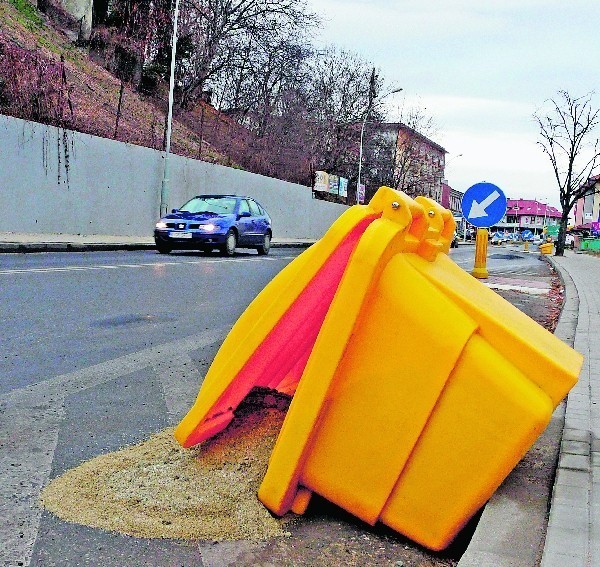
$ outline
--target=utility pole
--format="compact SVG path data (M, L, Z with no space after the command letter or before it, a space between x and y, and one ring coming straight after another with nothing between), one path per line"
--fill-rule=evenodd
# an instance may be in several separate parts
M170 70L170 83L168 105L168 110L164 167L163 176L161 187L160 195L159 216L164 216L167 212L167 207L169 195L170 157L171 134L172 128L172 116L174 93L175 67L177 40L177 35L179 8L179 0L175 0L174 19L172 38L171 63Z
M361 182L363 147L364 133L369 114L374 107L377 101L381 101L391 94L397 93L402 91L402 88L397 88L392 90L381 97L378 97L376 93L376 86L375 84L377 76L375 72L375 68L373 68L371 75L369 87L369 100L362 123L360 138L359 153L358 174L356 192L356 204L360 204L359 199L359 193Z

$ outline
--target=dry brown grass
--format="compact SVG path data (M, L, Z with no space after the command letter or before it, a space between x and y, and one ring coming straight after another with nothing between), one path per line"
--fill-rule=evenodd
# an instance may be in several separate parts
M67 81L74 110L73 116L68 127L78 131L106 138L113 138L119 97L120 81L104 69L91 61L86 50L75 46L72 38L59 29L55 28L43 14L39 15L40 25L24 17L10 2L0 2L0 32L4 38L24 48L35 51L48 60L58 62L64 56ZM124 94L121 115L116 140L156 149L162 149L165 118L164 113L149 99L144 98L137 92L126 86ZM204 141L200 153L200 139L194 132L177 121L174 120L171 147L173 153L195 158L201 155L203 160L219 163L229 163L228 159Z

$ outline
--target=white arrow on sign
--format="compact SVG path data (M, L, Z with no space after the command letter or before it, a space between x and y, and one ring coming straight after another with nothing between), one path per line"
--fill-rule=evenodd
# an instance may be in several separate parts
M480 203L477 200L473 200L471 207L470 212L467 218L478 218L488 216L486 209L500 197L500 193L495 190Z

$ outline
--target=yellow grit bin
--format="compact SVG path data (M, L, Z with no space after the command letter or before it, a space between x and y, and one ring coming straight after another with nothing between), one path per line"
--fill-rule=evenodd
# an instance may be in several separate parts
M473 514L484 504L545 428L555 407L577 381L583 357L459 267L447 256L455 227L451 213L427 197L414 198L382 186L367 206L351 206L318 242L287 266L253 301L226 338L203 383L195 404L176 429L176 439L187 448L225 429L239 403L254 386L263 386L294 395L257 496L275 514L304 512L314 491L371 525L380 522L433 550L445 549Z

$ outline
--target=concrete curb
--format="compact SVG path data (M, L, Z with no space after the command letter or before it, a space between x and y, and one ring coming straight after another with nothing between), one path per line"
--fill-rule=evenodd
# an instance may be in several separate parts
M81 252L104 251L116 251L123 250L127 251L144 250L151 250L155 249L155 243L84 243L62 242L23 243L19 242L0 242L0 253L32 253L55 252ZM271 248L308 248L315 242L271 242Z
M128 243L94 243L86 244L66 242L30 243L8 243L0 243L0 253L29 253L52 252L68 252L101 251L132 250L153 249L155 244L137 243L130 244Z
M557 337L567 344L572 348L574 347L575 332L578 320L579 304L579 298L577 290L569 273L558 265L551 256L544 255L545 260L551 265L558 275L561 282L565 290L564 302L556 329L554 333Z
M317 241L305 242L275 242L271 241L271 247L276 248L308 248L313 245Z

